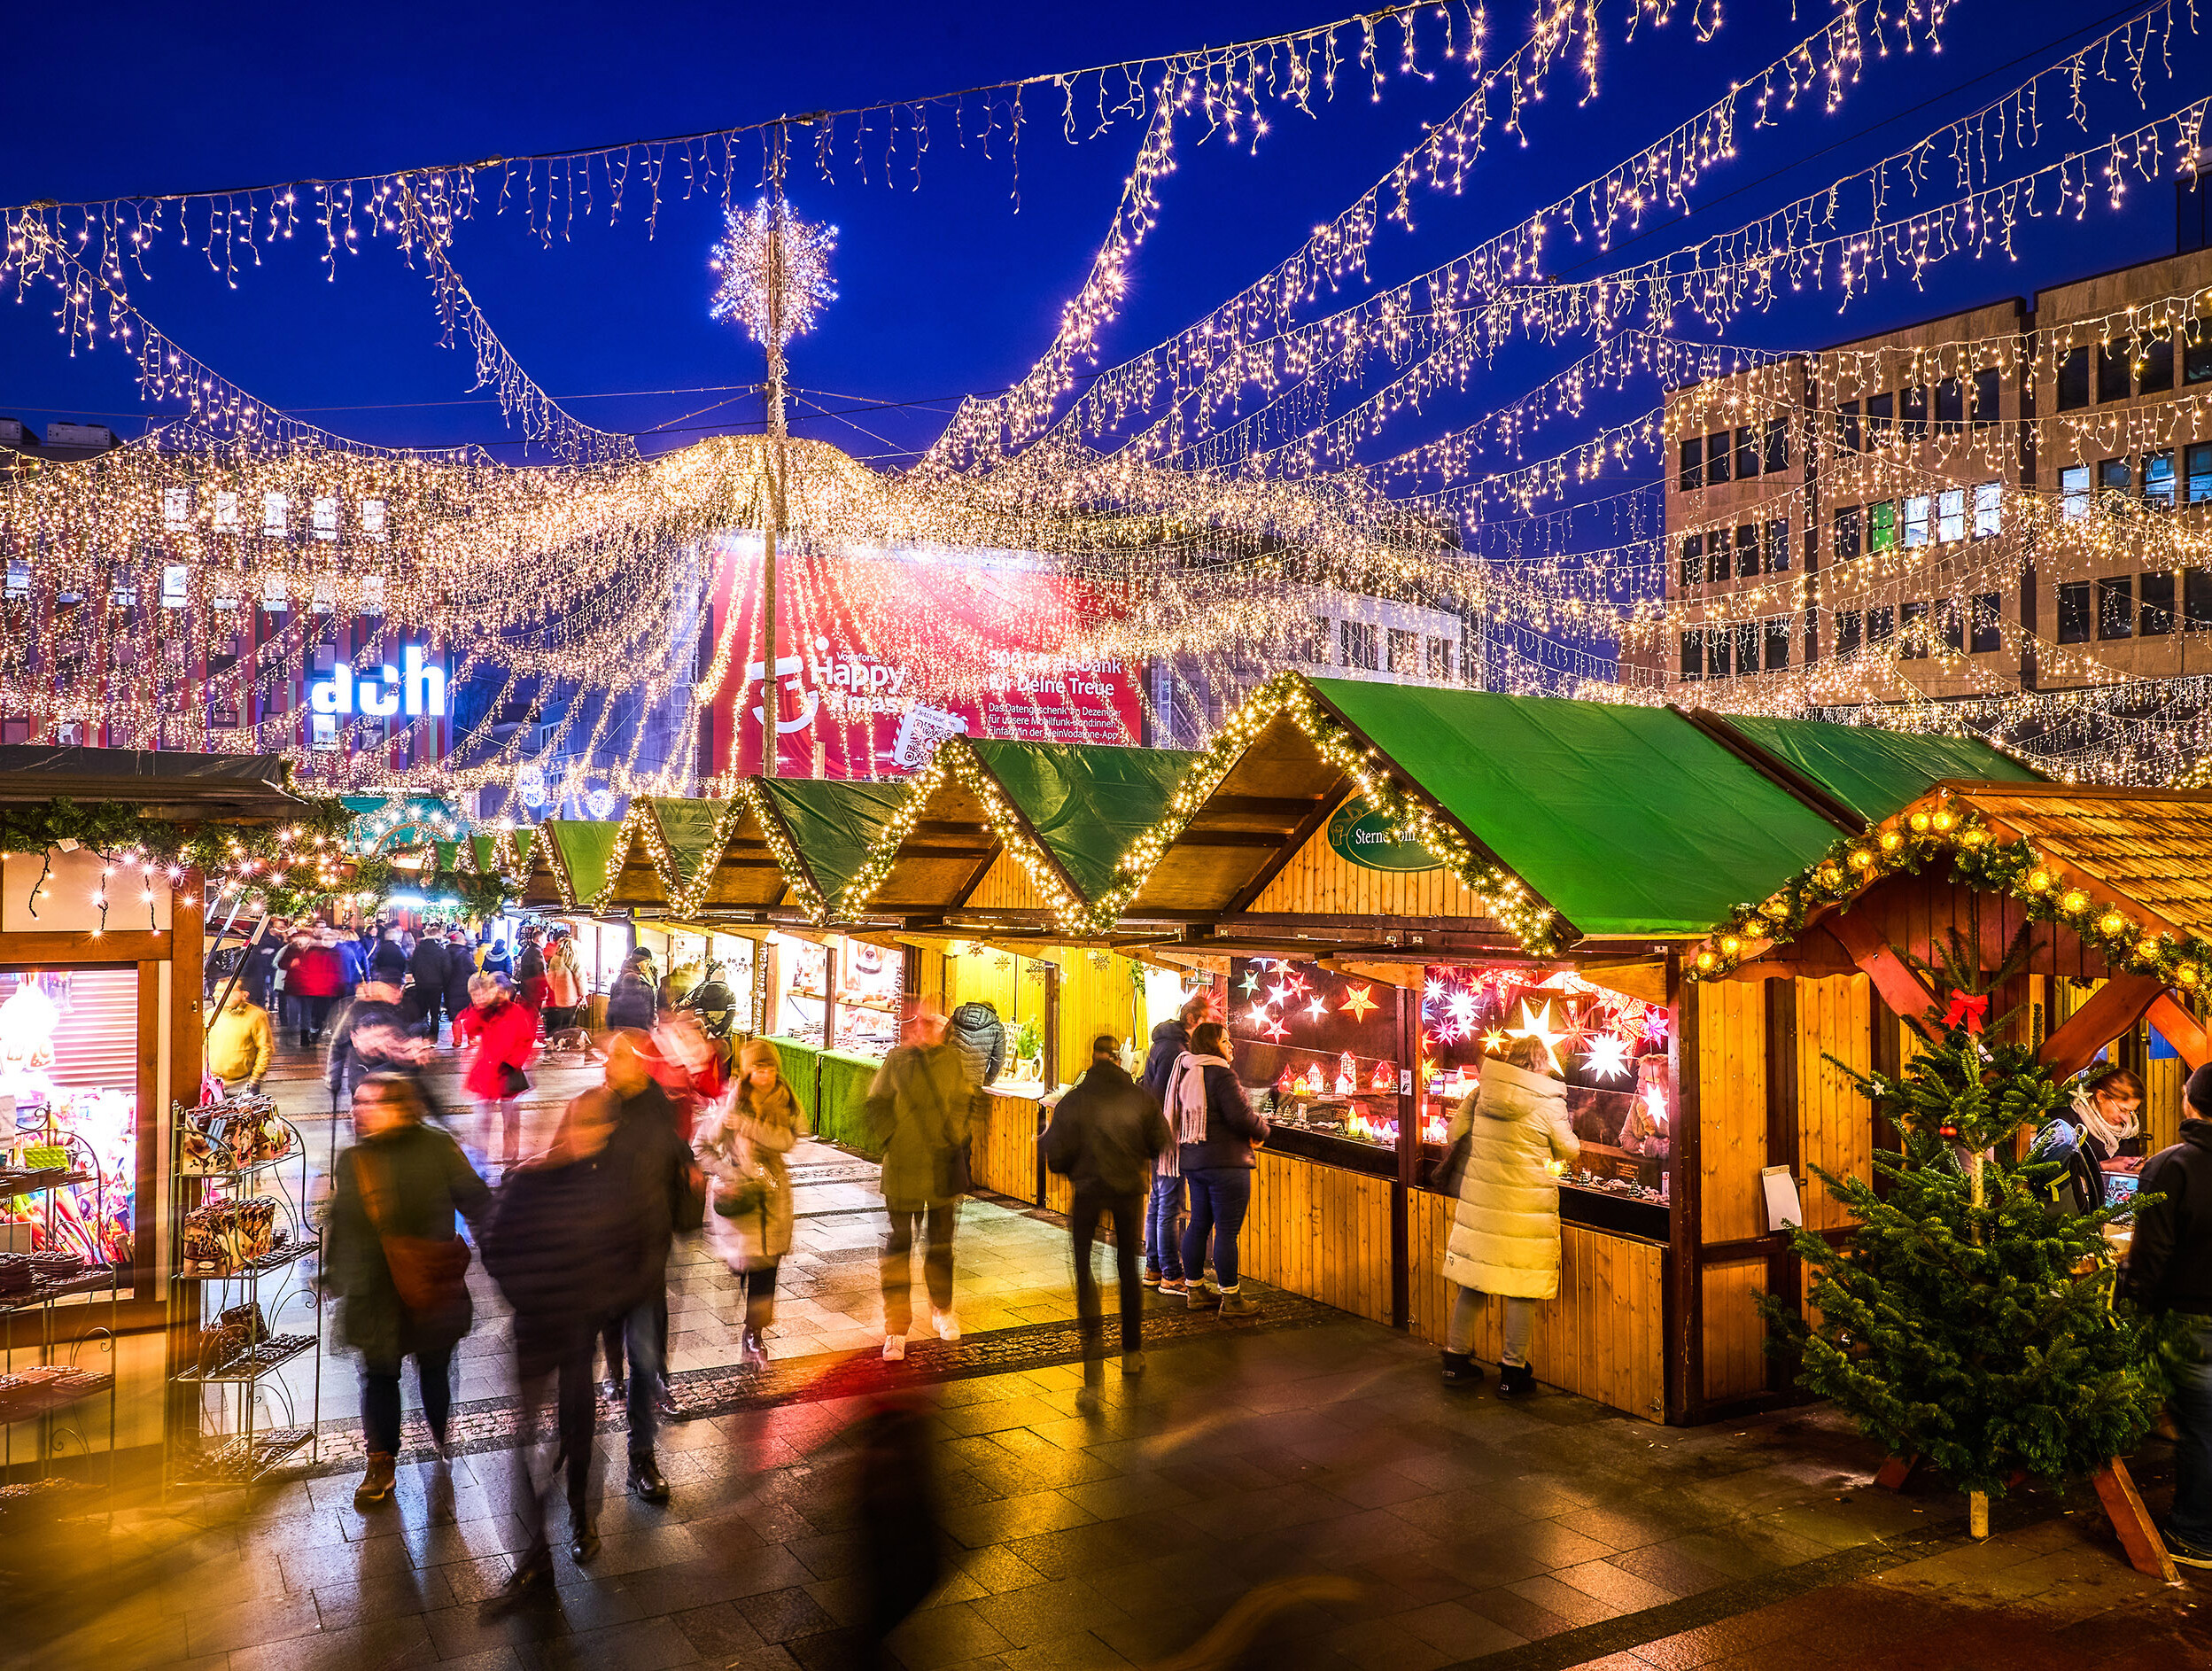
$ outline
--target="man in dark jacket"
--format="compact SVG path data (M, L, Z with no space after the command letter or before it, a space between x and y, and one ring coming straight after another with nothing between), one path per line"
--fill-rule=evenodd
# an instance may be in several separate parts
M539 1459L527 1443L514 1473L514 1503L531 1540L504 1589L487 1605L495 1613L552 1590L553 1568L546 1528L547 1505L559 1461L564 1461L573 1558L581 1565L601 1547L593 1522L595 1403L591 1375L595 1325L614 1301L605 1253L628 1229L626 1181L602 1162L618 1117L619 1102L610 1089L600 1088L571 1101L548 1152L508 1171L496 1197L482 1243L485 1266L512 1308L521 1434L533 1435L549 1390L555 1395L559 1455Z
M1145 1216L1145 1262L1143 1280L1148 1286L1157 1286L1163 1294L1183 1295L1187 1290L1180 1248L1181 1218L1184 1205L1183 1178L1172 1154L1153 1177ZM1164 1103L1168 1081L1176 1061L1189 1047L1190 1029L1207 1018L1210 1006L1209 995L1200 991L1186 998L1176 1019L1160 1023L1153 1029L1141 1084L1157 1105Z
M456 925L447 931L445 946L446 966L445 1009L449 1019L455 1023L471 1006L472 1000L469 989L469 981L477 973L467 929Z
M396 990L404 986L408 969L408 957L400 944L400 930L395 927L385 927L369 955L369 979Z
M434 1044L438 1040L447 988L448 962L446 948L436 936L426 932L416 944L407 967L411 983L406 991L406 1001L416 1022Z
M1117 1040L1108 1034L1094 1040L1092 1064L1081 1080L1062 1097L1041 1144L1049 1170L1071 1179L1071 1227L1080 1329L1084 1348L1085 1386L1077 1401L1086 1413L1098 1408L1101 1369L1099 1290L1092 1264L1092 1243L1100 1218L1111 1216L1122 1314L1122 1364L1124 1376L1140 1375L1145 1364L1141 1348L1142 1286L1137 1279L1140 1224L1155 1162L1169 1146L1170 1134L1157 1101L1120 1066Z
M606 1023L611 1030L626 1028L648 1030L657 1022L657 1001L654 985L648 976L649 962L641 952L632 952L609 991L606 1008Z
M962 1052L979 1086L987 1087L996 1082L1005 1067L1006 1030L993 1005L981 1000L962 1004L951 1012L949 1025L951 1041Z
M2176 1488L2169 1521L2162 1529L2168 1551L2177 1563L2212 1569L2212 1064L2196 1068L2185 1085L2186 1108L2178 1143L2152 1156L2141 1168L2138 1193L2162 1197L2138 1209L2131 1249L2122 1273L2122 1291L2146 1310L2187 1313L2194 1334L2196 1362L2177 1368L2169 1408L2178 1433L2176 1449Z
M633 1030L613 1033L608 1043L607 1086L622 1100L602 1163L614 1170L625 1193L625 1232L604 1250L613 1301L609 1314L622 1317L626 1359L630 1489L650 1503L666 1502L669 1494L653 1453L660 1403L664 1400L666 1269L675 1231L697 1229L703 1209L703 1181L678 1130L675 1108L651 1073L647 1038Z

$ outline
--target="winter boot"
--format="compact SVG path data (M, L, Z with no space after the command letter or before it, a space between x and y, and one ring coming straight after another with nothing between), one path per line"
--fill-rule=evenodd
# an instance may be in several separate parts
M1469 1355L1445 1351L1440 1354L1442 1380L1449 1387L1471 1387L1480 1385L1483 1372Z
M390 1499L395 1481L394 1457L391 1453L373 1452L369 1455L365 1476L354 1493L354 1507L363 1510L383 1504Z
M1520 1397L1534 1391L1533 1370L1528 1364L1501 1364L1497 1395L1503 1397Z

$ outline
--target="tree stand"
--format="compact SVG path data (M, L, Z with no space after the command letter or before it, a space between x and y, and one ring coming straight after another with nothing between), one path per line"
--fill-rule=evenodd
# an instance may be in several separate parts
M2180 1582L2177 1567L2166 1551L2153 1518L2143 1503L2123 1458L2115 1457L2092 1476L2092 1483L2133 1568L2171 1583ZM1902 1489L1919 1463L1918 1457L1888 1458L1873 1479L1875 1485L1892 1490ZM1969 1492L1969 1534L1977 1540L1989 1536L1987 1494ZM2026 1479L2024 1473L2015 1473L2008 1483L2017 1485Z

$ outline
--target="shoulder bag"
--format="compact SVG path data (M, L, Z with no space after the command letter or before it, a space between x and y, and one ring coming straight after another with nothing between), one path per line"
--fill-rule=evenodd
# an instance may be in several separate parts
M376 1175L382 1169L370 1167L360 1146L352 1151L356 1183L403 1308L420 1324L434 1330L441 1325L458 1330L464 1325L468 1303L464 1277L472 1258L470 1247L457 1236L423 1238L394 1234L386 1228L387 1194Z

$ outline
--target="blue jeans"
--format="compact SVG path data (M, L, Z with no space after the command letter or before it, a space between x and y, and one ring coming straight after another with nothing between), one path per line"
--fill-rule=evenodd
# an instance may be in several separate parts
M1147 1266L1167 1279L1182 1280L1184 1273L1176 1222L1184 1206L1183 1180L1180 1176L1155 1177L1145 1212L1145 1240Z
M2176 1449L2176 1488L2169 1519L2174 1530L2199 1547L2212 1547L2212 1317L2193 1318L2194 1346L2200 1361L2180 1369L2169 1403L2179 1436Z
M1190 1190L1190 1214L1182 1245L1182 1259L1189 1281L1199 1281L1204 1271L1208 1234L1213 1237L1213 1261L1217 1285L1224 1292L1235 1291L1238 1285L1237 1240L1250 1202L1253 1170L1249 1167L1187 1169L1184 1175Z
M626 1360L626 1405L629 1453L634 1460L652 1455L658 1420L654 1401L663 1376L662 1348L657 1308L650 1299L629 1310L623 1322Z

